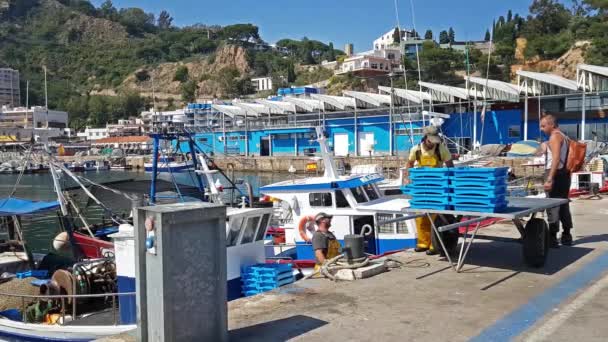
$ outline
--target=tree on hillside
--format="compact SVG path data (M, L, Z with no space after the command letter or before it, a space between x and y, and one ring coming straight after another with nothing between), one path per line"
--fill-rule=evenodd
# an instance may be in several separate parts
M455 41L455 32L452 27L450 27L448 33L448 38L450 43L454 43Z
M541 34L556 34L568 26L571 15L564 5L556 0L534 0L529 9L531 15L528 18L526 25L526 30L530 35Z
M425 40L433 40L433 34L432 29L431 31L430 29L426 31L424 37Z
M293 83L296 79L295 67L293 62L291 62L288 64L287 71L287 82L289 83Z
M507 22L511 22L513 18L512 10L510 9L509 8L507 15Z
M130 34L135 35L140 35L146 32L152 32L154 28L154 15L150 13L149 14L145 13L142 9L138 8L124 8L119 11L119 20L125 27Z
M163 10L159 15L157 22L157 26L162 30L164 29L168 29L171 27L173 19L167 11Z
M182 101L191 103L196 100L196 92L198 88L198 84L193 80L191 80L184 83L180 86Z
M442 44L446 44L450 42L449 36L447 31L444 30L440 32L439 37L439 43Z
M330 42L328 46L327 59L329 61L335 61L335 59L336 59L334 46L332 42Z
M392 35L393 41L396 45L397 44L401 42L401 36L399 28L395 27Z
M110 0L105 0L101 5L98 12L99 12L100 16L109 20L113 20L114 21L118 19L118 11L113 5L112 1Z
M505 18L502 16L500 16L498 20L497 27L497 28L501 27L505 25Z
M18 17L25 16L29 10L33 8L39 4L40 0L10 0L8 3L8 15L11 17Z
M182 83L186 82L188 80L189 76L189 72L188 68L184 65L178 67L174 75L174 81L178 81Z
M420 38L419 34L416 30L412 29L411 34L413 38L418 39Z
M490 41L491 39L491 35L489 29L487 30L486 31L484 40L486 41Z
M233 25L229 25L222 28L221 34L223 38L228 39L240 41L246 41L257 42L261 40L259 34L259 29L257 26L250 24L237 24Z

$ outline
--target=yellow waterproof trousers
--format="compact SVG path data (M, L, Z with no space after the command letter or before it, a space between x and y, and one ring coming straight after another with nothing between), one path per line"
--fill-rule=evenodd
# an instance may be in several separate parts
M417 232L417 247L432 250L434 250L434 246L432 246L431 234L432 228L431 222L427 215L422 217L416 218ZM431 215L431 219L435 220L436 215Z

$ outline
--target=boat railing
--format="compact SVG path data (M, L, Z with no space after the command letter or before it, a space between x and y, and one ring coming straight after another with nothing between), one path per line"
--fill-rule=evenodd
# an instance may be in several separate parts
M22 316L24 323L26 319L26 299L35 300L45 299L48 300L61 300L61 325L65 324L66 308L66 303L70 298L74 304L79 299L84 299L108 297L112 298L113 325L118 325L118 304L116 300L119 297L135 296L136 292L111 293L89 294L42 295L37 295L17 294L0 292L0 297L4 297L21 298L21 304ZM71 322L78 320L76 313L76 306L73 304L72 317ZM80 318L85 318L84 316Z

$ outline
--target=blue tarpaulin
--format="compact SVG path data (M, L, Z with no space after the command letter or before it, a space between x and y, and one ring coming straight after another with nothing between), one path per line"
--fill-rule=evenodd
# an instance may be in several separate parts
M33 201L25 199L13 198L5 198L0 200L0 216L8 216L19 215L32 214L43 211L55 209L60 206L58 201L52 201L48 202L42 201Z

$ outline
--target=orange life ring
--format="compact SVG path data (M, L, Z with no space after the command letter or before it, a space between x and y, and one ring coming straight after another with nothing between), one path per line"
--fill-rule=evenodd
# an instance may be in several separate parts
M307 236L307 231L311 231L310 230L306 228L306 227L309 222L314 222L314 217L312 216L303 216L299 222L298 227L299 232L300 236L304 241L309 242L311 241L311 237Z

